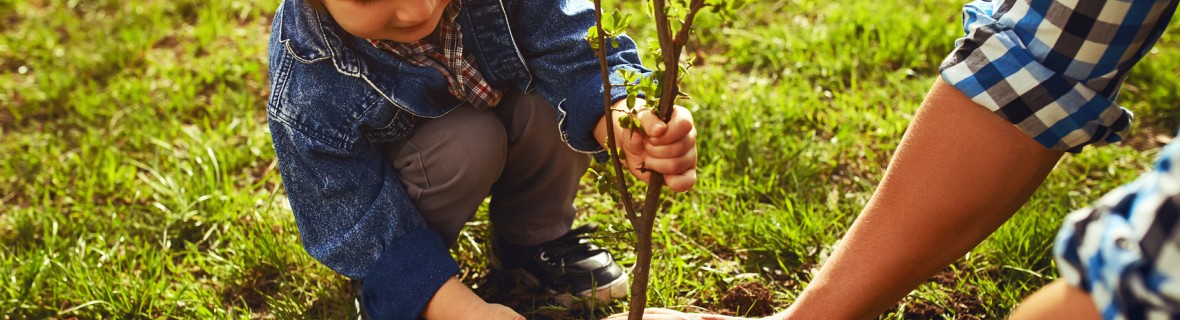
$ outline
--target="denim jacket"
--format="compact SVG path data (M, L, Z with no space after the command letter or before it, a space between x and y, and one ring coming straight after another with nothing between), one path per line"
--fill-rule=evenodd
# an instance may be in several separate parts
M370 315L376 318L417 318L436 290L459 270L439 234L427 228L386 157L388 144L408 137L417 118L439 118L463 103L448 93L446 80L434 68L413 66L344 31L328 13L312 9L304 0L285 0L276 12L269 44L269 72L272 90L267 107L269 124L283 182L307 253L340 274L365 281L362 301ZM603 113L602 84L597 58L584 39L588 28L594 24L593 7L587 0L464 0L457 19L462 30L464 49L475 57L481 72L493 87L538 92L557 109L561 137L572 149L592 154L601 151L591 132ZM633 41L624 37L608 54L613 83L623 82L613 72L623 67L646 73L641 65ZM614 88L611 93L613 102L626 97L623 88Z

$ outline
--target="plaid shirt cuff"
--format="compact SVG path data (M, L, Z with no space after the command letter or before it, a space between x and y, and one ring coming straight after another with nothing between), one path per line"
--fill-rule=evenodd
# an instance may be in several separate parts
M1129 127L1133 115L1113 102L1125 74L1154 44L1165 28L1177 4L1171 0L1107 1L1025 0L978 0L963 7L964 37L956 40L956 47L942 64L941 71L944 80L978 103L1011 123L1047 148L1078 153L1085 145L1102 145L1122 140Z

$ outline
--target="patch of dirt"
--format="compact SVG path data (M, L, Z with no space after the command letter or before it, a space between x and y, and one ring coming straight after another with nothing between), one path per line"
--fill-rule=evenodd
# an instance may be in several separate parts
M59 26L59 27L55 28L55 32L57 33L59 43L64 44L68 44L72 38L67 28Z
M274 172L275 169L277 169L277 160L273 160L269 162L258 162L254 163L254 166L250 168L251 174L249 175L257 181L264 179L269 172Z
M946 309L939 306L928 301L922 300L920 301L916 301L907 305L905 311L905 318L910 319L935 319L946 313Z
M16 123L15 116L11 113L10 108L20 108L23 104L21 98L18 93L14 98L13 104L8 107L0 108L0 128L13 128Z
M279 287L280 273L276 270L256 270L244 279L226 289L222 293L224 300L232 304L243 303L254 313L267 313L269 308L266 298L275 295L278 291Z
M929 279L929 281L942 285L947 286L953 286L957 284L957 276L954 271L949 268L942 271Z
M906 303L905 316L906 319L936 319L941 317L946 314L952 314L958 319L983 319L979 316L987 311L982 308L981 301L975 296L970 294L959 292L952 292L946 306L941 306L929 300L916 300Z
M982 302L977 295L959 292L955 292L951 294L951 298L949 302L949 307L962 319L980 319L980 314L985 314L986 310L982 307ZM972 288L972 292L977 291Z
M175 48L179 46L180 42L178 38L174 35L168 35L170 36L163 37L159 39L154 43L152 44L152 48L158 49L163 48Z
M1130 134L1123 143L1139 151L1143 151L1160 148L1169 143L1175 138L1172 131L1159 130L1151 126L1144 126L1141 132L1137 134Z
M768 288L759 282L746 282L730 288L722 299L721 303L723 307L735 311L736 314L748 316L764 316L772 314L774 311L772 294Z
M924 299L907 299L894 308L893 311L904 306L906 319L930 319L939 318L947 314L953 314L959 319L981 319L979 315L986 314L982 301L978 296L978 290L973 284L956 290L949 291L949 296L944 305L940 305L936 302ZM958 286L959 275L949 267L929 279L929 281L944 287L954 288Z
M353 284L347 278L337 275L329 281L337 281L338 285L334 286L334 290L328 290L321 293L307 310L305 310L303 315L308 319L358 319L358 312L356 308L355 301Z
M0 11L11 13L4 16L0 20L4 21L4 23L0 25L0 31L5 31L10 30L11 27L15 26L19 26L23 19L20 15L15 13L15 8L10 4L4 3L0 3Z

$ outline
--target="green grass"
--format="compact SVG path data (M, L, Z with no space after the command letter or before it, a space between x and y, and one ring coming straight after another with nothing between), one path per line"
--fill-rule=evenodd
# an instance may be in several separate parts
M344 318L354 313L345 281L304 253L281 186L265 123L267 91L265 45L275 1L237 0L34 1L0 0L0 284L0 314L7 318ZM705 15L690 54L701 58L684 85L701 134L699 181L693 192L677 196L658 222L650 304L735 312L720 302L729 288L744 282L757 281L772 288L778 309L790 304L809 280L813 270L866 203L900 137L960 30L958 0L886 1L759 1L737 12L732 22ZM1153 54L1135 69L1119 102L1136 112L1138 120L1130 144L1094 149L1065 158L1029 203L999 231L952 267L959 276L922 285L883 318L902 317L916 306L942 308L929 316L1001 318L1025 295L1057 276L1048 250L1062 216L1132 178L1143 169L1180 122L1174 102L1180 89L1180 46L1171 30ZM632 263L630 228L608 197L586 191L576 204L586 213L578 220L599 222L606 229L600 240L625 263ZM486 285L486 218L477 218L463 234L456 253L468 283ZM520 311L540 317L547 307L527 303ZM648 38L652 30L635 22L634 36ZM624 310L618 303L584 317ZM955 302L967 298L971 308L958 307Z

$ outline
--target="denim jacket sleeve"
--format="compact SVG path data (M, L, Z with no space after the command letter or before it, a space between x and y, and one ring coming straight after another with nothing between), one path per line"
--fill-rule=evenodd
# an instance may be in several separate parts
M287 44L278 40L276 27L269 51L271 86L272 93L267 107L269 124L282 178L306 251L323 264L346 277L364 280L363 301L369 314L378 319L416 319L440 286L459 270L439 234L429 229L402 186L395 170L386 159L386 151L370 137L364 137L364 113L383 99L374 99L372 90L357 90L365 80L338 73L329 58L298 56L291 52Z
M537 1L516 0L506 6L516 10L515 14L509 14L514 20L514 34L526 64L535 78L535 88L558 109L562 139L575 150L589 153L603 150L593 136L594 127L604 114L602 82L598 58L585 39L588 29L595 24L593 4L586 0L555 0ZM651 72L642 66L635 43L628 37L624 36L619 38L619 48L608 46L607 59L610 66L610 79L612 84L623 84L623 79L614 74L617 70L627 68L646 74ZM611 90L611 101L616 102L626 98L625 88L616 87Z

